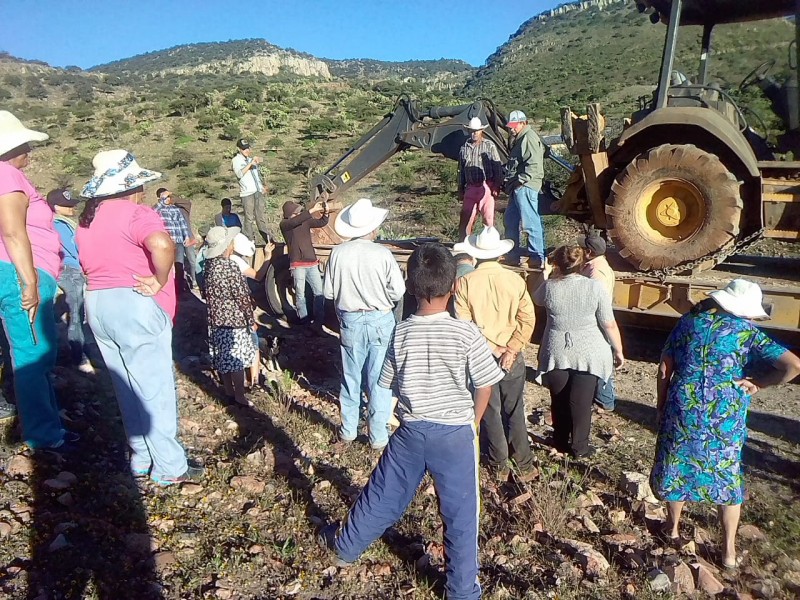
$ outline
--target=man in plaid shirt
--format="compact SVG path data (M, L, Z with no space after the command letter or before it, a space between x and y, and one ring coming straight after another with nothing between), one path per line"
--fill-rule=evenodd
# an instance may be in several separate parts
M169 235L175 244L176 287L178 292L187 291L188 287L184 270L185 247L192 246L196 243L193 237L188 223L179 207L174 204L171 192L165 188L159 188L157 192L158 200L155 209L159 214Z

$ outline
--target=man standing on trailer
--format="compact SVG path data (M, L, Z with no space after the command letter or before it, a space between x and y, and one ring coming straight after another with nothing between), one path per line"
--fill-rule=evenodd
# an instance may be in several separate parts
M544 147L537 133L529 126L526 115L520 110L514 110L510 115L507 126L514 137L514 143L510 155L506 185L509 201L508 207L505 213L505 235L515 243L515 247L521 254L518 258L524 258L520 241L520 225L527 236L527 256L532 267L541 266L544 262L544 237L542 223L538 207L538 197L541 190L544 174Z
M241 232L258 246L265 246L269 241L269 230L266 212L265 195L267 191L260 174L259 167L262 163L262 159L257 156L252 156L251 144L245 139L238 139L237 144L238 152L232 160L232 167L240 185L240 195L244 212L244 222ZM262 239L257 239L256 230L260 233Z
M485 227L493 227L495 199L502 188L503 176L500 158L495 143L484 137L484 131L488 125L484 125L478 117L473 117L466 127L470 132L470 137L461 148L459 158L459 196L462 202L462 207L459 228L459 242L471 234L478 211L481 213Z

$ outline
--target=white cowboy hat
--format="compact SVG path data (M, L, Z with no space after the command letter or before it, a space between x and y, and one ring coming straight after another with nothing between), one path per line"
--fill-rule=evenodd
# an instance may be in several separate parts
M479 117L472 117L469 122L466 126L466 129L473 131L485 130L488 126L488 124L484 125Z
M80 195L86 198L94 198L114 195L138 188L144 184L162 178L161 173L145 169L139 166L133 154L123 149L110 150L98 152L93 159L94 176L84 187Z
M458 243L453 246L453 251L457 253L466 253L475 258L480 260L497 258L507 253L514 248L514 241L506 239L501 239L498 230L493 227L485 227L480 233L469 236L462 243Z
M44 133L35 131L27 128L10 112L4 110L0 112L0 155L3 155L27 143L34 142L40 142L49 139L48 135Z
M255 243L239 232L233 239L234 249L235 253L245 257L250 257L254 255L255 251Z
M742 279L733 279L724 289L711 292L707 294L716 301L723 309L732 314L745 319L768 319L769 315L764 310L762 304L763 295L759 286L755 283Z
M345 208L337 214L334 224L334 231L343 238L357 238L368 234L378 228L386 218L388 214L388 210L372 206L371 200L363 198Z
M216 258L225 252L229 246L233 243L236 237L241 231L239 227L232 227L214 226L209 229L205 239L206 248L205 255L206 259Z

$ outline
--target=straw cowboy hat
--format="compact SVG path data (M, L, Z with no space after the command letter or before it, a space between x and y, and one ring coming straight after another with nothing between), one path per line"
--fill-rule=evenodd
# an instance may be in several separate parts
M157 180L163 177L161 173L145 169L139 166L133 154L124 149L117 149L98 152L93 159L94 176L84 187L80 195L86 198L95 198L120 194L137 188L146 183Z
M452 250L457 253L466 253L475 258L480 260L497 258L509 252L515 245L514 241L506 239L501 239L499 233L495 227L485 227L480 233L471 235L465 238L464 242L455 244Z
M236 237L241 231L239 227L231 227L215 226L210 228L205 238L206 248L205 255L206 259L214 258L222 255L233 242Z
M49 139L48 135L44 133L35 131L27 128L10 112L4 110L0 112L0 156L1 156L25 144L32 142L40 142Z
M239 232L233 239L234 248L234 252L240 256L249 257L253 256L255 253L255 243Z
M466 126L466 129L473 131L485 130L488 126L488 124L484 125L479 117L472 117L469 122Z
M363 198L341 210L336 217L334 224L334 231L343 238L357 238L368 234L377 229L386 218L388 214L388 210L372 206L371 200Z
M769 315L764 310L762 304L763 295L759 286L755 283L742 279L733 279L724 289L711 292L707 294L712 298L726 311L736 316L747 319L768 319Z

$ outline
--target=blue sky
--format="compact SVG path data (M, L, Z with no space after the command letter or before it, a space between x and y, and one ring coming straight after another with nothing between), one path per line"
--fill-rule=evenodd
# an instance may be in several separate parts
M22 58L42 60L56 66L76 65L83 68L181 44L249 38L263 38L272 43L327 58L370 58L386 60L457 58L478 66L530 17L564 1L550 0L301 0L222 1L118 0L0 0L0 49Z

